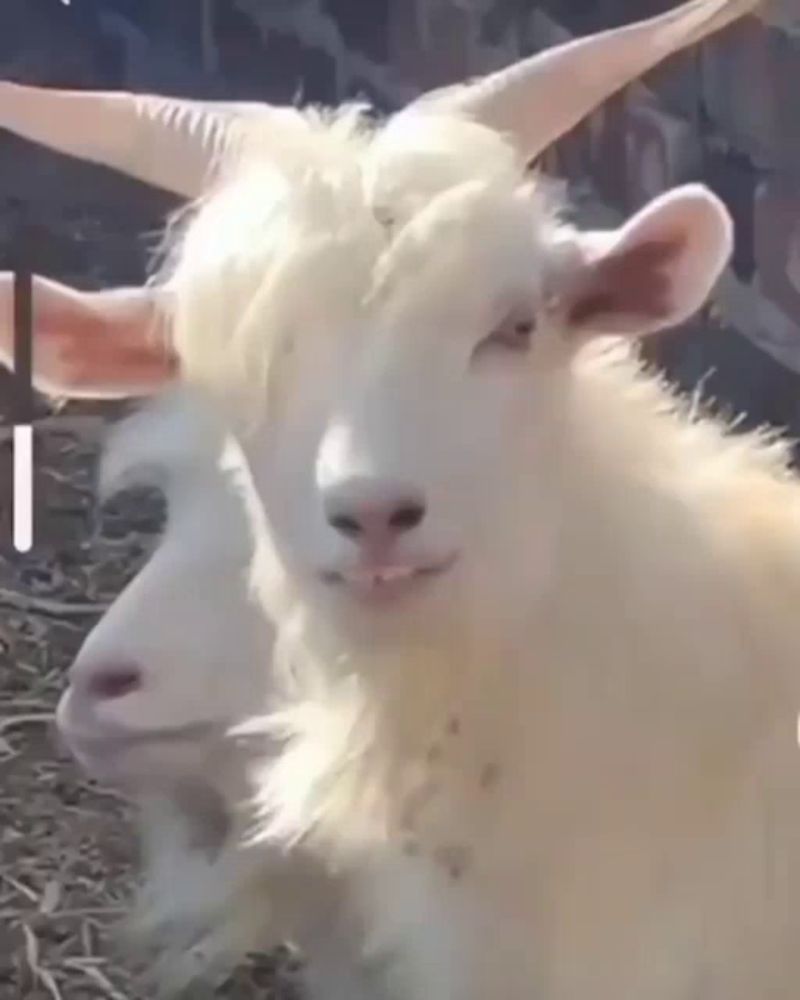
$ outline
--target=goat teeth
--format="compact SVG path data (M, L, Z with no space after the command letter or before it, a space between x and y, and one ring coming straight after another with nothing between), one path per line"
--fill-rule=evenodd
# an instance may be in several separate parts
M377 577L378 581L389 581L406 578L412 575L413 571L407 567L392 567L378 572Z
M388 567L380 570L354 570L347 574L347 578L350 583L361 586L376 586L408 578L414 575L414 570L407 567Z

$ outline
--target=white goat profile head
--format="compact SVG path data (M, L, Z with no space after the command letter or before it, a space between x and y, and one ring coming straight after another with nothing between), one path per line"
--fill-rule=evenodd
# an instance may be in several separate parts
M255 549L246 518L248 484L234 443L189 392L178 391L157 399L115 427L105 449L100 471L101 494L106 498L129 486L156 485L165 490L168 524L154 552L87 635L69 671L69 685L58 706L57 719L63 740L89 772L134 794L202 785L224 785L232 769L220 758L227 728L269 697L270 628L251 598L248 573Z

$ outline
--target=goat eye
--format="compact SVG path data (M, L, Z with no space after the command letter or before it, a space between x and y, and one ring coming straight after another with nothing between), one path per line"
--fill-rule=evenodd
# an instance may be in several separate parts
M476 354L481 354L488 350L503 350L517 352L523 352L528 350L534 333L536 329L536 323L534 317L509 317L492 331L478 346Z
M535 324L532 318L515 322L512 326L512 335L516 343L527 343L530 339L534 331Z

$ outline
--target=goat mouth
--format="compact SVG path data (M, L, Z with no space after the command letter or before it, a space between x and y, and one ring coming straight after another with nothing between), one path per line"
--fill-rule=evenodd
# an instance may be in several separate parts
M358 566L347 569L322 571L321 578L326 584L346 589L364 600L390 600L414 589L423 582L442 575L448 571L456 561L458 555L454 553L436 563L420 564L391 564L376 566Z
M189 747L207 742L218 728L209 723L194 723L179 727L134 731L121 728L77 729L62 724L56 725L57 739L62 748L90 773L102 777L110 776L132 756L157 746L166 747Z
M210 720L201 720L180 725L137 729L115 724L81 725L69 720L57 718L56 723L59 732L66 741L90 747L144 745L155 742L195 742L206 739L216 731L220 729L220 725Z

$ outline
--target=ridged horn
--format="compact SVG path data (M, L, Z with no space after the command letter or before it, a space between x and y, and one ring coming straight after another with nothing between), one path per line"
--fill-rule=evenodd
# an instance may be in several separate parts
M536 157L613 94L677 52L699 42L756 9L761 0L692 0L661 15L558 45L474 81L429 92L416 102L421 107L460 112L509 136L528 161Z
M0 82L0 126L22 137L62 153L107 166L150 184L189 198L199 195L210 178L219 159L230 151L239 133L238 124L254 116L267 116L279 110L267 104L243 102L204 102L122 92L60 90Z

